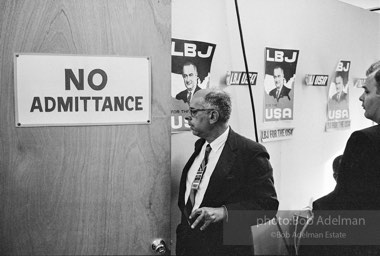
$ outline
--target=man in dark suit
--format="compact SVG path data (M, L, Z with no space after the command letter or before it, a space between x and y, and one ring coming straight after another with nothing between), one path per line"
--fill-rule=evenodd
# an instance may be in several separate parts
M199 78L197 68L195 64L191 62L186 62L183 67L183 71L182 75L186 89L180 92L176 95L176 99L184 101L186 103L190 104L191 99L195 92L196 92L201 89L198 85Z
M339 169L339 175L337 181L337 185L334 191L335 208L349 210L353 209L358 210L366 209L369 210L380 209L380 125L380 61L372 64L366 73L367 77L364 87L363 85L364 92L359 98L365 111L364 116L377 124L377 125L352 133L346 145Z
M208 89L198 91L194 96L190 105L190 115L187 119L193 134L201 138L195 144L195 151L183 169L180 183L178 203L181 214L181 222L177 228L177 238L176 255L251 255L252 251L251 241L249 239L251 225L255 225L259 218L272 219L278 210L278 202L274 185L272 170L269 160L269 155L263 146L234 132L228 125L231 109L231 103L229 95L225 91ZM229 229L234 231L235 236L241 235L246 240L237 245L227 245L228 241L222 239L231 234L223 233L223 228L236 224L240 225ZM239 222L236 212L244 211L251 214L246 223Z
M281 66L276 66L273 71L273 75L276 88L272 89L269 93L269 95L274 97L277 101L278 102L281 98L286 97L290 100L291 100L289 94L291 89L285 86L284 85L285 80L284 76L284 72Z
M380 125L380 61L372 64L366 73L367 77L363 88L365 92L359 98L365 111L364 116L377 124L377 125L361 130L354 132L350 137L347 143L343 156L340 168L336 190L338 199L342 196L341 205L343 209L372 210L380 210Z
M331 196L334 196L334 192L332 192L320 198L313 202L312 207L313 210L327 210L332 208L334 206L332 205L328 205ZM338 155L334 160L332 165L333 171L333 178L334 178L336 182L338 177L339 172L339 168L341 160L343 156L344 155Z
M377 125L364 129L353 132L347 142L339 168L339 173L336 186L333 192L322 200L318 200L318 207L315 212L315 218L326 218L333 217L352 218L351 214L358 212L353 210L360 210L368 225L374 221L377 223L375 219L371 219L373 216L366 215L372 210L380 210L380 112L380 60L370 66L366 73L367 77L363 87L364 92L359 98L365 111L364 116L377 124ZM345 242L337 240L336 246L325 246L323 245L310 247L306 246L301 250L303 255L380 255L380 248L378 242L374 242L374 235L365 233L356 234L363 239L347 246L343 246L338 242ZM313 232L313 228L319 228L311 226L310 232ZM347 234L348 237L353 234Z

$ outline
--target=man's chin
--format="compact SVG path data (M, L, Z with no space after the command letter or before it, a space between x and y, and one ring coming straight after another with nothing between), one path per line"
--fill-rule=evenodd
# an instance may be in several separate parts
M191 128L193 127L190 127L191 130L193 135L198 136L199 136L199 133L196 131Z

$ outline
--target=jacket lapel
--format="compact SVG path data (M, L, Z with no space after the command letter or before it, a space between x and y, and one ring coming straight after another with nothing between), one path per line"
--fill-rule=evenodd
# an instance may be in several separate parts
M211 176L205 195L201 204L201 206L206 205L213 203L220 193L221 189L223 189L224 182L225 178L232 170L232 168L236 160L236 153L237 145L236 138L236 134L230 127L230 131L226 142L217 164Z
M199 154L205 141L204 139L198 139L195 144L195 148L194 152L186 164L184 168L181 176L179 192L178 205L181 210L184 209L185 203L184 197L186 189L186 181L188 172L198 154Z

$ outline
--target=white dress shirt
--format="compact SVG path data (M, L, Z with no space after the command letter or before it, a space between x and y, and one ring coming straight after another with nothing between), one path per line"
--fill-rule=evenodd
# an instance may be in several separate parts
M198 190L195 197L195 202L192 210L198 209L201 203L202 202L212 174L218 161L227 139L230 128L228 126L227 130L212 142L210 143L211 149L208 159L208 163ZM205 154L205 150L208 143L207 144L207 140L202 147L201 151L195 159L193 163L188 172L186 181L185 204L186 204L189 197L190 192L192 183L199 168L203 160Z

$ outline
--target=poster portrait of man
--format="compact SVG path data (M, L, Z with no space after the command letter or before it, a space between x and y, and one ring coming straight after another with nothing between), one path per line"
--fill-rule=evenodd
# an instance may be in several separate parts
M172 133L184 131L189 131L190 129L185 118L189 113L189 105L194 93L201 89L209 88L209 84L211 65L216 46L217 45L211 43L198 41L180 39L172 38L172 56L171 91L172 100L171 113L171 121Z
M327 116L326 131L339 130L339 129L348 128L350 125L349 118L350 120L349 109L349 89L348 82L350 66L350 61L344 61L340 60L337 66L334 77L331 82L329 88L328 92L327 111Z
M294 92L294 85L296 69L299 51L297 50L266 48L264 88L265 89L264 98L264 121L293 120Z

